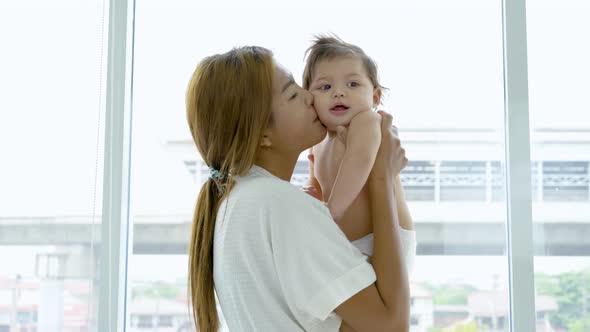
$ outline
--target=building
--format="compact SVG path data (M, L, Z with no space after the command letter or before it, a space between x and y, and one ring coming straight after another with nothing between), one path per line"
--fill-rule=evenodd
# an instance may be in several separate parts
M433 327L440 328L450 328L462 323L475 322L479 331L486 332L509 332L509 304L507 290L502 291L479 291L469 295L467 305L434 305L434 323ZM549 314L554 313L558 311L558 306L555 299L549 296L536 296L535 303L537 316L536 329L537 332L555 332L549 321Z
M410 311L411 315L410 320L410 332L417 332L428 331L428 329L434 325L433 306L433 300L431 292L421 285L415 283L411 283L410 288L410 305L411 303Z
M140 298L129 301L129 332L146 332L150 331L165 332L174 332L189 331L190 323L188 319L189 315L189 308L188 303L175 300L162 298Z
M501 292L485 292L481 291L470 295L468 299L468 306L471 319L476 322L479 328L484 331L495 332L500 332L509 331L509 323L508 321L510 309L507 295L507 291ZM554 332L549 321L549 314L559 311L555 298L548 296L536 296L535 301L535 306L537 315L536 328L536 332Z

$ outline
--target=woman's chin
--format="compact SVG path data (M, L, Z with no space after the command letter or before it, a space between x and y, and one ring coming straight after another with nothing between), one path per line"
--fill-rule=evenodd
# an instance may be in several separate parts
M323 141L326 136L328 131L326 127L322 124L321 125L322 130L320 136L318 140L314 145L319 143Z
M305 147L304 151L312 147L317 145L322 142L325 138L327 134L327 130L324 128L321 133L316 136L318 137L314 136L313 142L310 141L308 145L310 145Z

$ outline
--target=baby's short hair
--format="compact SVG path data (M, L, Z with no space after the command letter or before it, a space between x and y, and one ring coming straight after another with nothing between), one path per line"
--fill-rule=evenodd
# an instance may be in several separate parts
M316 35L312 45L306 51L305 55L306 59L306 63L303 74L303 86L306 90L309 89L312 79L313 72L317 63L323 60L329 60L340 57L352 56L360 59L374 87L384 90L387 89L381 85L378 80L377 70L377 66L373 59L368 56L361 48L355 45L345 42L335 35Z

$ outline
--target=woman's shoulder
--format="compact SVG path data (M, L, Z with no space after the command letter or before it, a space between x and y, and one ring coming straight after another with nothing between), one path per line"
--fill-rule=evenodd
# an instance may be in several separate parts
M258 176L253 174L239 178L236 182L238 182L234 188L236 192L243 195L254 196L261 198L271 199L279 195L291 197L296 197L300 195L300 190L292 184L288 182L274 177L262 176Z
M239 179L236 186L232 190L233 197L250 198L247 200L254 200L260 204L276 207L280 207L287 210L298 209L327 209L321 202L307 194L293 184L275 177L250 175Z

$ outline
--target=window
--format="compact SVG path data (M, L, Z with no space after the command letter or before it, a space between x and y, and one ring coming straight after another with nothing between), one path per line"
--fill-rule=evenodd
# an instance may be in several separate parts
M100 286L98 281L99 241L101 224L104 134L104 104L106 76L106 46L109 16L103 1L50 0L0 1L0 24L2 51L0 63L0 147L2 161L0 170L0 331L96 331Z
M441 180L441 201L486 201L486 163L483 161L442 161L440 166Z
M410 160L404 170L401 178L406 192L406 198L410 201L435 201L435 190L437 177L435 171L435 162L431 161L425 161L421 160L417 161Z
M505 242L507 228L527 220L508 221L505 148L502 5L521 1L422 0L414 2L373 0L359 4L340 3L338 7L302 0L290 7L266 0L238 3L177 0L170 2L133 2L133 37L133 57L125 69L133 73L133 115L125 126L133 125L130 177L122 180L130 185L129 220L133 223L128 270L126 311L129 332L157 329L191 330L186 298L187 252L194 203L198 189L209 173L193 145L185 118L184 98L190 73L203 57L238 45L255 44L271 48L280 62L300 81L303 55L313 33L332 32L361 47L378 62L382 84L389 88L383 108L393 114L410 162L401 175L418 235L418 255L411 279L412 331L468 330L493 331L509 329L510 308L509 290L512 286L506 261L512 250ZM98 331L100 295L110 288L97 274L104 270L98 248L106 248L102 212L105 145L105 105L107 68L109 10L107 1L29 0L0 3L0 30L13 32L0 37L4 50L0 66L0 148L3 160L0 179L0 331ZM536 331L590 331L590 111L590 45L584 42L590 29L590 3L585 0L538 0L526 2L529 125L531 155L523 167L531 172L531 181L521 179L515 186L530 186L533 224ZM303 154L296 165L292 183L300 187L307 179L308 160Z
M389 88L383 108L393 113L411 163L401 174L418 232L418 255L412 280L413 316L418 324L417 331L446 327L437 325L433 318L439 306L460 306L459 313L452 310L441 319L449 324L465 319L464 311L470 296L480 290L489 290L508 301L508 275L505 252L505 218L503 133L502 20L500 2L454 0L445 2L429 1L417 3L374 1L351 7L328 8L308 2L318 10L309 10L304 3L288 8L289 17L306 17L307 25L284 22L286 7L256 3L241 4L231 7L223 4L177 1L173 4L141 2L136 3L133 131L131 199L131 220L134 224L133 254L129 262L129 284L132 294L130 310L134 310L133 303L153 297L186 305L187 248L194 203L198 189L208 176L207 166L201 161L190 135L186 121L184 98L189 77L199 60L208 55L226 51L236 45L256 44L271 48L280 62L291 71L299 83L303 69L303 54L313 34L332 31L347 41L358 44L377 61L382 84ZM297 162L292 179L293 184L300 186L307 180L308 163L305 152ZM387 40L372 37L377 30L388 36ZM281 26L281 33L267 33L272 26ZM161 59L175 58L164 66ZM208 14L195 19L196 14L204 11ZM232 22L229 26L218 22Z
M158 326L161 327L173 327L173 317L170 315L161 315L159 316L158 317Z
M547 331L551 328L563 331L590 331L590 312L585 304L590 302L590 248L589 244L590 224L589 169L590 153L590 101L587 93L590 89L590 45L578 42L590 31L590 4L586 1L567 0L558 2L542 0L527 2L527 17L531 158L533 162L532 187L535 260L535 277L537 324L537 331Z
M588 202L590 198L589 194L589 180L588 182L589 169L587 161L545 161L539 164L542 168L543 180L542 179L543 190L543 201L571 201Z
M153 326L153 319L154 317L150 315L140 315L139 314L138 319L137 327L142 328L152 328Z
M17 314L17 321L22 324L26 324L27 323L32 322L32 313L30 312L19 311Z

